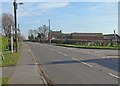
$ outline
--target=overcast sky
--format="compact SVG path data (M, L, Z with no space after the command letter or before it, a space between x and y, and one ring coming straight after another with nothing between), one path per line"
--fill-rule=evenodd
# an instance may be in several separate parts
M18 16L18 20L22 34L27 37L28 33L28 30L32 29L36 29L40 26L45 24L48 25L48 19L51 19L51 29L54 30L61 30L65 33L78 32L83 33L81 32L88 33L96 33L94 32L106 34L114 33L113 32L115 29L117 34L118 30L118 2L69 2L65 1L67 2L24 2L24 4L20 6L18 6L17 12ZM7 12L13 14L13 7L12 2L2 2L2 13Z

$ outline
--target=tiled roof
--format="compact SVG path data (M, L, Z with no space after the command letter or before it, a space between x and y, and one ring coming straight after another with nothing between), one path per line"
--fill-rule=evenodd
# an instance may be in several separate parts
M71 33L72 36L103 36L103 34L101 33Z

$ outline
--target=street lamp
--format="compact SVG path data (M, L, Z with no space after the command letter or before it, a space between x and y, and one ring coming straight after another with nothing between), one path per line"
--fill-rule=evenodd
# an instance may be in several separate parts
M22 5L24 3L16 3L16 0L14 0L13 4L14 8L14 15L15 27L15 35L16 43L15 41L16 45L16 52L18 52L18 43L17 30L17 15L16 11L17 9L17 5Z

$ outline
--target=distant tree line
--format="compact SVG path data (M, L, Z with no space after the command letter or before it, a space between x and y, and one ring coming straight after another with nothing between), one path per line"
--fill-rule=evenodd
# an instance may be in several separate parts
M34 30L29 30L29 34L28 39L33 42L48 42L48 41L49 27L46 25L41 25L41 26Z

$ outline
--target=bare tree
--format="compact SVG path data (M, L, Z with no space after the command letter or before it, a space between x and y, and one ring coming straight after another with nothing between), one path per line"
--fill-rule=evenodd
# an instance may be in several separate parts
M29 30L28 35L29 33L28 39L31 41L37 41L37 38L38 34L37 30L31 30L33 29Z
M41 33L41 38L44 42L45 41L48 39L49 27L45 25L43 25L39 27L37 31L40 35Z
M3 13L2 16L2 29L4 30L4 34L7 36L9 36L10 32L10 27L13 26L14 26L14 22L12 14L8 13Z

